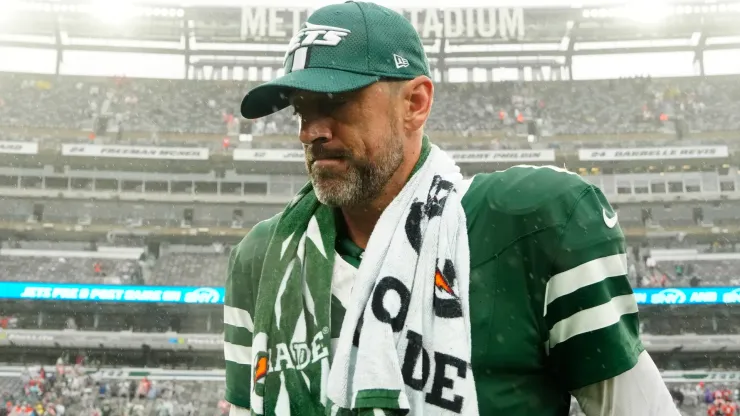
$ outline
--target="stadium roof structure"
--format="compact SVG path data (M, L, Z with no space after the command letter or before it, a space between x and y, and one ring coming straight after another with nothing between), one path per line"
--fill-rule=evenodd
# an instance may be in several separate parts
M425 43L432 67L440 68L476 68L571 67L573 56L654 52L692 51L700 68L705 50L740 49L740 1L710 3L684 2L652 7L620 6L577 7L493 8L400 9L418 30ZM277 69L282 68L285 44L312 10L304 8L244 6L198 6L176 7L172 5L96 2L83 0L38 1L4 0L0 5L0 46L57 50L61 61L65 51L105 51L185 55L187 66L257 67Z

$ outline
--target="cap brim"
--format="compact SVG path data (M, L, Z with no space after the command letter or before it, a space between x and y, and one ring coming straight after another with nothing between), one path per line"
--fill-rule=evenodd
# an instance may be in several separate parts
M327 68L308 68L292 72L261 85L248 92L242 101L241 106L242 116L248 119L254 119L266 116L286 108L289 104L289 95L296 90L302 90L323 93L340 93L360 89L379 81L380 76L362 74Z

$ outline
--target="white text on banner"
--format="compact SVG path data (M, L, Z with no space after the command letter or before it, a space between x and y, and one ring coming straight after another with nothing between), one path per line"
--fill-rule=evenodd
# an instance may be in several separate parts
M244 149L238 148L233 151L233 159L236 161L248 161L271 162L304 162L305 160L303 150L294 150L290 149L286 150L278 149Z
M555 162L555 154L554 150L548 149L543 150L520 150L470 151L467 150L463 151L446 151L457 163L484 163L507 162L519 163L524 162Z
M208 160L210 151L206 148L174 147L129 146L117 145L101 145L79 144L62 144L62 156L96 157L117 158L152 159L175 160Z
M628 161L651 160L680 159L725 158L729 156L728 146L687 146L685 147L661 147L627 148L619 149L615 148L593 149L579 149L579 160L584 161Z
M25 154L30 155L38 153L38 143L34 142L5 141L0 141L0 153L5 154Z
M555 161L555 151L549 150L516 150L494 151L446 151L450 156L459 163L484 163L507 162L521 163L522 162L551 162ZM254 149L240 149L238 148L234 150L233 157L235 161L285 162L305 162L303 150Z

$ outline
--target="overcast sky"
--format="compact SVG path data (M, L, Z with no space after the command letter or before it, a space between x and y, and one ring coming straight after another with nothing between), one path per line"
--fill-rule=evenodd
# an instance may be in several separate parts
M491 7L493 2L494 7L505 7L509 6L524 7L547 6L561 6L565 7L585 5L610 5L624 2L609 0L584 0L575 2L552 0L499 0L495 2L487 0L394 0L377 0L376 3L389 7L398 8L426 8L433 7L442 8L451 6L460 7ZM254 1L234 0L125 0L139 3L169 5L201 5L262 6L266 5L275 6L317 8L327 4L336 3L338 1L320 0L258 0ZM660 2L664 4L665 0L641 0L640 4ZM123 0L106 0L119 2Z

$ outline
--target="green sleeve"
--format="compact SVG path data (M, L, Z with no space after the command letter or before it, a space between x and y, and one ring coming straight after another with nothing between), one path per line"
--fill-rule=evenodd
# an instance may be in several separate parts
M244 408L250 408L252 347L253 321L258 286L265 253L277 216L255 226L239 244L232 249L229 260L227 280L225 286L224 319L224 351L226 375L226 386L225 399L233 405Z
M624 236L616 220L614 211L598 187L588 185L580 194L560 231L551 261L553 269L546 285L544 316L549 333L547 344L550 364L568 391L612 378L632 368L643 348L639 338L639 327L637 305L627 277L627 265Z

